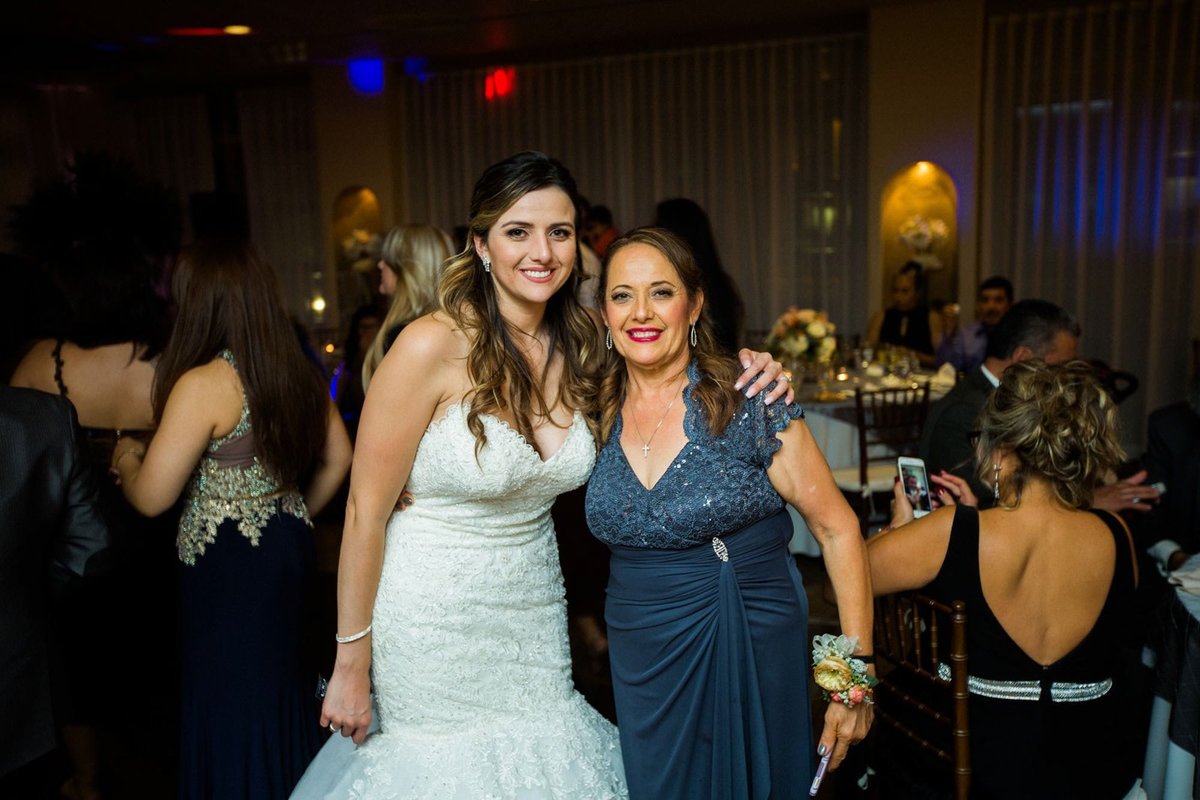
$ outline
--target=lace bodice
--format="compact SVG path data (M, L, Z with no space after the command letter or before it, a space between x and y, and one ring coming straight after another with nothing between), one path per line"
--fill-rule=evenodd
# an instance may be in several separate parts
M253 453L253 434L247 397L243 391L241 416L234 429L224 436L211 440L188 484L177 537L177 547L180 561L191 566L215 539L220 525L227 519L236 521L239 533L257 546L262 530L276 512L293 515L312 526L303 498L295 488L284 488L268 473ZM231 352L226 350L220 354L236 371L236 362Z
M608 543L636 547L683 549L740 529L782 509L785 504L765 473L781 444L776 435L793 420L804 417L800 405L779 403L764 405L763 393L743 402L721 436L714 437L692 393L699 376L695 363L689 366L689 382L684 391L684 428L688 441L653 488L646 490L633 472L620 445L622 419L620 414L598 458L588 489L586 503L588 523L593 535Z
M415 504L393 514L387 526L383 565L372 618L372 673L381 730L353 751L334 739L316 759L293 798L545 798L610 800L627 796L615 730L572 688L564 592L550 510L556 496L585 482L595 461L594 441L582 416L576 413L561 449L543 460L523 436L495 416L481 416L488 440L476 456L474 437L466 426L466 404L455 406L428 427L418 447L407 485Z

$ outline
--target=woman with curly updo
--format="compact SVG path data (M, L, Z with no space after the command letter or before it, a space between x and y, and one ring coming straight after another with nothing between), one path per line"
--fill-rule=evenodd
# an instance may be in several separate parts
M1123 798L1131 791L1137 771L1137 754L1126 715L1128 686L1121 638L1137 579L1132 540L1119 516L1089 509L1094 491L1122 458L1115 406L1082 361L1049 367L1038 359L1011 364L979 416L977 454L981 477L996 495L997 507L982 511L963 505L947 507L914 522L903 491L896 489L892 530L869 542L872 582L876 595L922 587L934 598L966 601L973 798Z

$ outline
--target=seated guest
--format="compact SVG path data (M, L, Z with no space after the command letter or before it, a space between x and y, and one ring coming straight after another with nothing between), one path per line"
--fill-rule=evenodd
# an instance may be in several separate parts
M50 770L44 756L56 747L58 687L51 684L56 661L51 651L49 590L88 573L99 559L93 557L108 544L108 531L97 505L96 482L78 447L75 412L67 400L41 392L0 386L0 539L0 632L5 646L0 647L0 704L7 718L0 735L0 797L49 797Z
M1038 358L1052 365L1075 358L1081 331L1079 324L1068 312L1049 301L1031 299L1018 302L1009 309L988 338L987 356L984 363L974 369L943 398L932 405L924 426L919 446L919 455L926 463L932 481L957 496L964 490L985 509L995 503L994 493L976 477L972 433L978 429L976 418L1007 368L1026 359ZM1158 496L1157 490L1143 484L1147 473L1141 471L1123 480L1098 487L1093 496L1094 507L1116 512L1128 510L1149 511Z
M896 486L892 530L868 542L873 590L877 595L920 588L938 600L966 602L971 734L972 799L1123 799L1134 785L1140 761L1130 714L1131 667L1122 656L1137 576L1131 535L1116 514L1088 510L1093 492L1122 458L1115 406L1083 361L1050 367L1037 359L1011 364L979 415L978 474L998 497L996 508L982 511L966 506L943 508L914 522L905 493Z
M923 365L932 366L934 362L935 345L940 341L942 328L941 315L927 307L923 296L924 284L921 264L913 260L903 265L892 281L892 305L875 313L868 324L866 340L870 345L889 344L915 352Z
M1149 417L1147 447L1143 461L1150 483L1162 483L1166 490L1159 504L1142 504L1151 511L1135 519L1133 525L1141 546L1147 547L1161 567L1168 570L1176 570L1190 555L1200 552L1200 374L1191 380L1188 400L1155 410Z
M1013 303L1013 287L1008 279L998 276L992 276L979 285L976 303L976 321L966 326L959 326L957 305L948 305L943 308L943 336L936 349L936 366L950 362L959 372L968 372L983 362L986 354L988 336Z
M975 476L975 464L971 433L977 428L976 419L1006 369L1012 364L1033 358L1056 364L1075 358L1081 328L1071 315L1053 303L1041 300L1024 300L1010 308L989 336L985 360L960 380L948 394L931 406L922 434L918 452L934 479L945 471L967 482L983 507L993 505L992 493Z

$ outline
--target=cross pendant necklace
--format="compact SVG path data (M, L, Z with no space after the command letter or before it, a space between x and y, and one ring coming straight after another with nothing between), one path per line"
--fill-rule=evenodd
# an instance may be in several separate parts
M680 394L678 391L668 405L664 413L652 432L649 438L643 437L635 414L632 414L636 432L639 438L643 443L642 448L643 458L647 460L652 440L664 423Z

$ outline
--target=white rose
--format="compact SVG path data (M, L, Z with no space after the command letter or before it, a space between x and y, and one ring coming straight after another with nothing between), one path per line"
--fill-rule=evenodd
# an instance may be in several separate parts
M787 341L786 348L790 354L797 357L803 355L807 350L809 346L808 340L805 336L801 335Z

